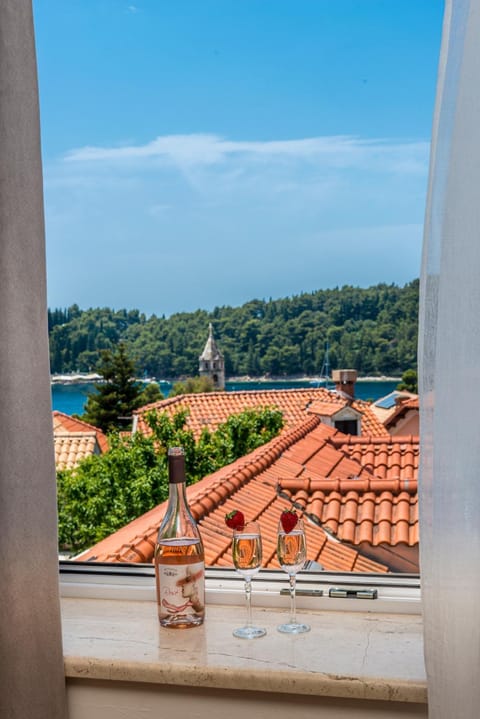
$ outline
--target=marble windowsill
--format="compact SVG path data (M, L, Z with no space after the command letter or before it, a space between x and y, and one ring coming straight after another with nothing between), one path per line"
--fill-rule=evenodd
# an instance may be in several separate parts
M215 605L208 606L206 623L201 627L184 631L163 629L159 626L154 602L96 599L62 598L65 668L67 678L148 683L335 697L426 703L426 681L424 669L421 616L325 611L301 613L311 626L311 632L297 636L280 635L275 626L286 618L286 610L258 608L254 609L254 621L268 628L265 638L250 641L233 638L232 629L242 623L244 612L242 607Z

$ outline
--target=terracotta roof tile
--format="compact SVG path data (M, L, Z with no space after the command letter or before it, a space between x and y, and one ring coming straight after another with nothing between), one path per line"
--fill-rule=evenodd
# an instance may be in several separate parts
M92 425L64 413L63 413L56 410L52 412L54 435L58 432L75 433L94 432L101 452L105 452L108 451L108 441L106 436L103 431Z
M325 480L320 483L312 481L307 501L305 501L305 491L306 485L299 480L291 480L279 479L279 490L295 504L299 501L305 508L305 513L320 524L329 529L341 540L357 546L364 542L376 546L382 544L393 546L403 543L408 546L415 546L418 542L418 489L416 480L383 480L373 478L369 480Z
M95 432L61 432L57 431L54 436L55 462L57 470L70 469L74 467L83 459L94 454L99 452L96 435Z
M393 412L384 421L384 425L387 429L394 426L398 421L404 417L411 411L419 411L419 396L415 396L403 400L398 403Z
M362 412L361 431L362 436L367 435L378 437L382 436L386 433L386 429L372 410L371 406L369 403L357 400L352 404Z
M365 436L359 437L339 435L333 437L331 441L332 445L377 477L410 479L417 479L419 462L419 438L414 436L400 437L392 437L388 435L383 437L371 437Z
M234 508L241 509L249 519L258 519L262 527L264 550L264 566L277 568L276 539L278 519L283 508L291 506L291 501L306 508L307 528L308 558L317 561L327 569L342 571L362 571L383 572L388 571L385 565L361 556L357 550L330 536L319 524L318 518L313 515L313 521L309 521L312 499L317 502L322 492L316 487L312 496L311 491L317 480L297 475L306 469L301 461L315 454L315 445L319 452L325 447L331 452L330 439L340 434L321 424L317 416L312 415L267 444L188 488L187 493L191 509L199 524L204 540L207 565L231 566L231 533L224 524L224 514ZM165 502L96 545L77 558L101 561L152 561L154 544L158 526L166 509ZM287 490L284 497L277 490L277 483L281 482L299 482L298 495L291 497ZM349 497L348 521L355 522L356 493L352 490ZM308 452L299 451L296 461L290 457L296 445L304 443L307 439ZM342 509L342 495L338 492L334 515L338 524L338 511ZM341 488L341 478L332 483ZM316 445L311 438L315 433ZM330 484L332 480L322 479ZM333 502L327 511L334 507Z
M317 414L320 416L326 416L331 417L338 413L346 406L347 402L344 399L340 402L336 402L321 400L316 400L311 403L308 407L308 411L312 413Z
M137 431L147 435L151 433L145 418L146 413L151 410L166 412L171 416L182 409L188 409L189 415L186 423L197 439L204 427L215 428L233 414L237 414L248 408L273 406L282 411L286 429L291 428L303 419L307 413L313 413L317 402L319 407L334 407L336 412L349 405L350 401L335 392L323 388L271 390L197 393L178 396L147 405L134 412L134 425ZM361 414L362 432L374 436L384 435L386 430L371 409L370 403L355 399L350 405Z

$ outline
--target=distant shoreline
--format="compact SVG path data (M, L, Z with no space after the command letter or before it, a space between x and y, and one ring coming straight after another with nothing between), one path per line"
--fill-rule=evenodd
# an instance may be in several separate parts
M226 382L277 382L323 382L327 381L324 377L312 376L270 377L266 377L264 376L256 378L254 377L246 376L244 377L227 377ZM366 376L364 377L358 377L356 381L359 382L400 382L402 377L380 376ZM331 384L334 381L330 378L328 380Z
M230 377L226 378L226 382L231 383L244 383L273 382L277 383L308 382L312 384L325 382L324 378L314 376L270 377L256 377L244 376L242 377ZM102 381L102 376L95 373L72 373L72 374L51 375L51 385L68 385L97 383ZM357 378L357 382L400 382L402 377L379 376L366 376ZM138 378L138 382L165 384L171 384L182 380L176 379L170 380L151 378Z

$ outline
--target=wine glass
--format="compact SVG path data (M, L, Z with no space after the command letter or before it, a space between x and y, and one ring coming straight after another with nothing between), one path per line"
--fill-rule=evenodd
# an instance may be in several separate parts
M296 574L304 565L306 558L306 541L303 520L300 518L294 528L290 532L285 531L280 521L278 526L277 547L277 554L279 562L282 568L289 575L290 603L290 618L289 622L281 624L277 628L279 632L297 634L310 631L310 626L301 622L297 622L296 615L296 601L295 597L296 581Z
M235 637L247 639L258 638L263 636L267 633L264 628L253 626L252 621L251 598L251 580L253 575L258 572L261 566L262 554L262 545L260 527L258 522L248 522L241 528L235 529L233 533L232 556L234 565L236 569L243 577L245 581L245 593L247 613L247 624L232 631Z

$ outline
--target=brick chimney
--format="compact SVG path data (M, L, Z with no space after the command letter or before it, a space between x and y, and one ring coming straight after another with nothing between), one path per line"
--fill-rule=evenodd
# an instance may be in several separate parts
M355 385L357 378L357 371L353 369L332 370L332 379L335 383L337 391L341 392L347 395L352 399L354 399L355 393Z

